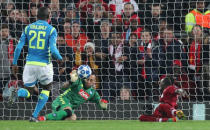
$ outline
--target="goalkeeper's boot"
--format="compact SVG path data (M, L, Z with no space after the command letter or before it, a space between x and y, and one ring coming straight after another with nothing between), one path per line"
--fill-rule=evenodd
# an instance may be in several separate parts
M177 116L179 120L183 120L185 117L185 116L182 110L177 110L176 112L176 116Z
M38 121L46 121L46 117L44 116L39 116L38 119Z
M29 122L39 122L37 118L33 117L30 117L29 120Z
M9 88L11 89L11 94L8 101L8 106L11 107L13 107L11 106L15 103L17 95L17 89L13 87Z

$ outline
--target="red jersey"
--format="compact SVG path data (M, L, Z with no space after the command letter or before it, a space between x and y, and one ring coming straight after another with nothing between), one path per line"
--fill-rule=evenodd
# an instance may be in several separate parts
M175 108L177 107L178 94L174 92L176 91L174 90L176 90L179 88L174 85L170 85L172 86L167 86L169 87L165 88L161 96L160 101L162 103L166 103L170 105Z

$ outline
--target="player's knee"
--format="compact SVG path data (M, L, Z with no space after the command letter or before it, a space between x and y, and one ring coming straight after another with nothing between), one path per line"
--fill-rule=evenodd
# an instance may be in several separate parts
M72 115L72 111L70 109L66 109L64 110L67 114L66 118L67 117L71 117Z

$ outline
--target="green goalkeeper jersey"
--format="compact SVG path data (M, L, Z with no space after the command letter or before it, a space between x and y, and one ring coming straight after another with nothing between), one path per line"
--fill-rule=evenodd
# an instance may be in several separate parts
M79 105L84 103L88 101L89 101L99 104L101 98L100 97L97 91L91 87L89 88L85 88L85 81L81 79L78 79L78 80L70 85L69 86L64 92L64 93L59 96L59 98L64 98L68 99L71 104L72 104L72 108L74 109L78 107Z

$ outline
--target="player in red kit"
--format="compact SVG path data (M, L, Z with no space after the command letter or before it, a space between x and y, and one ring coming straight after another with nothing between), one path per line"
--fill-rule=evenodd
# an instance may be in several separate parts
M164 77L160 82L160 87L163 92L160 98L160 103L152 115L140 115L139 119L140 121L155 122L176 122L178 118L179 119L183 119L184 118L184 114L182 110L176 110L177 106L178 97L179 95L183 97L188 97L188 94L182 89L181 89L174 85L174 83L173 79L169 77Z

